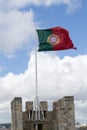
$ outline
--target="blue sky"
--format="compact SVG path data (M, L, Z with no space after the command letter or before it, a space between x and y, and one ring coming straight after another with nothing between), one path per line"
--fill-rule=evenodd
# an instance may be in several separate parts
M86 45L87 39L87 10L86 12L87 6L87 0L43 0L45 1L39 0L25 0L27 1L19 0L16 1L12 0L1 0L0 3L0 61L0 87L2 91L0 94L0 122L10 122L10 103L13 98L17 96L22 96L24 101L29 100L33 100L35 95L35 85L34 81L35 77L35 59L34 50L35 46L38 42L36 35L36 28L48 28L52 27L59 26L66 28L69 32L72 40L74 44L77 48L77 50L71 50L51 52L46 52L38 53L38 82L39 90L40 96L39 94L40 99L45 100L51 101L59 99L67 95L73 95L75 98L75 108L76 122L87 123L87 113L84 114L87 108L87 98L86 94L87 88L87 78L86 80L87 74L87 43ZM49 90L50 94L48 95ZM48 81L51 80L51 82Z
M86 46L85 41L86 35L85 31L87 30L86 23L86 4L86 0L84 3L82 2L79 9L78 7L75 11L74 9L70 10L71 11L67 13L67 5L63 4L59 5L58 4L54 4L49 6L43 6L29 5L18 8L18 11L27 13L28 11L32 10L34 14L34 20L35 22L39 22L40 25L36 25L39 23L35 23L37 29L37 26L41 26L38 28L48 28L57 26L61 26L69 30L71 38L72 38L73 42L78 49L78 51L77 52L73 51L71 52L71 50L66 52L59 52L57 53L61 55L60 56L70 55L74 56L80 54L86 54ZM14 50L13 50L12 54L10 54L10 50L7 54L4 55L4 52L1 52L1 63L0 61L1 66L4 66L4 70L1 73L1 75L3 75L10 71L15 72L13 73L18 73L22 72L26 69L27 65L28 57L27 53L32 50L35 43L34 42L36 41L32 40L34 41L30 44L34 44L28 46L27 43L24 43L24 48L23 45L19 46L21 47ZM15 58L8 58L8 56L6 58L6 55L11 55L15 56ZM65 54L69 52L70 52L69 54ZM22 62L23 66L21 66L21 64ZM24 60L25 58L25 62L23 62ZM20 66L22 67L17 67ZM83 34L84 32L84 36ZM83 44L84 42L84 46ZM30 47L31 46L33 47Z

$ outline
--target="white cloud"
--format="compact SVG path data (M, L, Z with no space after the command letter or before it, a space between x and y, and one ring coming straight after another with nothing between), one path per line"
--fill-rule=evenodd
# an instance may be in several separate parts
M72 95L76 97L74 98L77 100L87 100L87 93L86 95L87 89L87 55L80 56L74 57L69 57L67 56L62 59L54 55L49 54L39 53L38 56L38 88L39 96L40 100L48 100L50 101L59 99L64 96ZM34 53L32 53L30 59L29 64L28 62L28 67L25 72L18 75L12 74L14 73L9 73L5 76L0 78L0 87L2 91L0 91L0 113L2 112L2 108L7 109L5 105L5 103L7 103L9 102L8 106L9 106L12 99L17 96L22 97L26 100L33 100L35 96L35 57ZM80 110L78 111L76 111L76 115L81 115L76 119L81 120L84 115L85 117L84 113L83 109L79 109L79 107L77 107L75 108ZM79 106L79 102L75 102L77 103L75 104ZM85 101L84 104L84 108L86 104L86 102ZM4 115L4 113L2 116L3 119ZM85 116L86 119L84 120L87 120L87 118ZM83 113L83 114L81 113L82 111Z
M87 111L86 113L87 109L87 99L85 100L76 100L75 102L75 106L76 112L75 110L76 116L76 120L78 123L80 119L82 122L83 123L87 123Z
M16 50L21 49L19 48L23 47L23 45L31 42L32 38L33 35L34 37L34 30L35 32L34 23L34 19L33 19L34 17L33 12L31 10L27 12L22 12L17 10L13 10L8 12L7 13L3 12L4 13L0 12L0 50L1 52L12 53Z
M1 0L0 3L0 7L1 9L5 9L5 10L9 8L10 9L14 9L15 8L16 9L23 8L29 5L41 6L45 5L43 6L59 5L64 4L67 6L67 11L70 12L74 11L80 7L81 7L81 1L83 0L24 0L26 1L22 0L16 0L18 1L11 0L5 1L7 0Z
M66 0L67 5L68 5L67 11L68 13L75 12L79 7L80 9L82 5L81 0L70 0L72 1Z

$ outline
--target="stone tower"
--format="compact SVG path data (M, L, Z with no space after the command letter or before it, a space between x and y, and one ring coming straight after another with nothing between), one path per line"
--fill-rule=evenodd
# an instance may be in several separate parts
M13 98L15 99L11 102L11 106L12 122L12 130L36 130L36 124L38 128L38 130L75 130L75 123L74 106L74 97L72 96L66 96L61 99L57 101L53 102L53 110L51 111L48 110L48 105L47 101L42 101L39 103L40 109L41 110L37 111L38 113L38 117L37 121L35 117L36 113L35 115L36 112L34 108L34 104L33 101L30 101L26 102L26 104L25 111L22 111L22 102L21 98Z
M11 126L11 130L23 130L23 125L22 112L22 101L21 97L16 97L16 99L15 97L11 103L11 118L12 122Z
M75 130L75 122L74 107L74 97L72 96L65 96L65 97L53 103L53 110L56 111L56 117L55 118L57 119L58 123L58 130Z

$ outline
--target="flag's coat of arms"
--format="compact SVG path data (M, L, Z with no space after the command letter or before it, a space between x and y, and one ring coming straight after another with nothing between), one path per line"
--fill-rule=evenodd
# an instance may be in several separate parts
M49 43L53 45L53 46L57 44L59 44L60 39L58 35L54 34L50 34L52 35L48 36L47 41Z

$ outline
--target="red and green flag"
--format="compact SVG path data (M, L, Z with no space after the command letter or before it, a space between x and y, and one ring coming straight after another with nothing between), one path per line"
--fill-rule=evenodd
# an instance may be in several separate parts
M76 49L76 47L74 47L74 43L73 45L72 41L69 36L69 32L65 29L60 27L53 27L55 28L45 29L37 30L38 37L39 41L39 50L37 51L52 51L61 50L72 49Z

